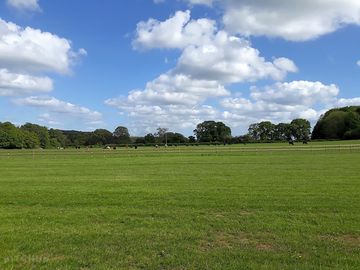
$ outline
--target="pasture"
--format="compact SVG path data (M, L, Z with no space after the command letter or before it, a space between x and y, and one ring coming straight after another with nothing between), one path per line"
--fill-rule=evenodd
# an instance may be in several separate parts
M290 269L360 269L360 145L358 141L348 142L313 143L307 146L298 145L294 147L283 144L261 145L181 147L104 150L100 149L15 151L0 150L0 269Z

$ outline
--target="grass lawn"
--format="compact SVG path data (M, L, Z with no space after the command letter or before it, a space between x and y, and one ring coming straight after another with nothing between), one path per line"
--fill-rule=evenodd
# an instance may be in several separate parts
M292 269L360 269L360 148L332 147L312 151L311 147L325 143L307 145L310 151L285 151L288 146L284 143L276 147L284 147L284 151L233 151L237 147L189 147L162 149L119 149L115 151L96 150L32 151L0 151L0 269ZM328 146L341 144L333 142Z

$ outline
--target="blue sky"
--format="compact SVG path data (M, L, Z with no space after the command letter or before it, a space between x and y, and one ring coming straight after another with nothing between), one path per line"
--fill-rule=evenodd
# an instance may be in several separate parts
M287 122L299 117L309 119L313 124L328 108L360 104L360 15L360 3L356 0L333 0L331 5L319 0L284 1L248 0L103 0L54 1L46 0L0 0L0 121L10 121L19 125L30 122L62 129L92 130L99 128L113 130L119 125L127 126L132 135L143 135L161 126L190 136L197 123L206 120L223 121L232 128L234 135L245 133L249 124L260 121Z

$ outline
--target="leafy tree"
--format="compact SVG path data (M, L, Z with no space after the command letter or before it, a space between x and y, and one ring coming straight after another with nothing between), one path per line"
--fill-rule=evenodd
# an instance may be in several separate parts
M291 126L292 134L295 140L300 141L307 141L310 139L311 129L311 125L309 121L304 119L296 119L292 121L290 125Z
M123 144L131 143L129 142L131 141L129 132L127 128L122 126L118 126L113 133L113 135L115 138L116 143Z
M10 122L0 123L0 148L11 149L20 149L24 147L23 144L23 135L21 131L15 126L11 123Z
M152 144L156 142L156 139L154 135L150 133L148 134L144 137L144 139L146 144Z
M231 129L223 123L221 122L209 121L205 121L197 125L196 130L195 128L194 133L196 137L199 142L223 142L227 141L231 139Z
M354 106L348 107L334 109L330 110L321 116L319 120L315 126L312 135L312 139L360 139L359 133L357 131L360 127L360 106Z
M50 144L51 142L52 147L65 147L66 145L66 137L63 133L62 131L54 129L50 129L49 132L50 140Z
M156 141L159 143L167 143L167 136L168 128L163 128L159 127L158 129L157 127L157 132L154 134L156 138Z
M286 123L279 123L279 124L275 126L275 134L274 139L278 141L288 141L292 139L292 129L290 124Z
M258 123L254 123L249 126L248 133L249 137L253 140L256 141L260 140L260 130L259 125Z
M96 129L93 133L93 139L94 144L104 145L113 143L113 134L109 131L105 129Z
M95 135L91 132L85 132L77 131L69 130L71 131L62 130L61 131L64 135L66 137L66 141L65 145L68 147L83 146L93 145L97 143L92 143L93 135Z
M269 141L274 140L275 136L275 125L268 121L264 121L262 122L250 125L249 130L248 129L250 137L254 140Z
M47 128L42 126L40 126L35 124L27 123L25 125L21 126L21 130L25 130L26 131L35 133L39 139L40 143L40 146L43 148L48 148L51 146L50 141L50 136Z
M189 143L195 143L196 142L196 138L193 136L189 136L188 139Z
M22 132L23 143L23 147L27 149L32 149L39 148L40 146L40 141L36 133L25 130L20 131Z
M167 137L167 142L169 143L173 143L177 144L182 143L186 143L188 140L185 136L179 133L168 132L164 135Z
M145 144L146 142L144 137L134 137L133 139L136 145L137 144Z

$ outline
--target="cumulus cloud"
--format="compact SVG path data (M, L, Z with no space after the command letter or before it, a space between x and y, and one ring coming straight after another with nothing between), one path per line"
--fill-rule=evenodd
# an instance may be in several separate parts
M105 101L105 104L116 108L123 112L136 121L137 129L145 130L149 127L160 126L187 128L193 126L196 122L216 115L217 111L210 106L202 105L205 100L211 97L222 97L229 96L230 92L222 85L216 81L198 80L191 79L190 77L182 74L173 74L170 72L160 76L147 84L144 90L139 90L131 91L127 97L112 98ZM136 126L132 127L132 131Z
M182 49L189 45L198 44L202 44L210 41L211 38L216 30L216 22L212 20L206 19L191 20L191 15L189 10L184 12L180 11L176 12L175 15L162 22L155 19L150 19L145 22L139 22L137 26L136 37L133 43L134 48L139 49L143 48L146 49L160 48L173 49Z
M205 19L191 20L190 11L178 11L175 15L162 22L151 19L146 22L142 22L138 24L136 37L134 42L135 48L156 48L179 49L183 50L178 62L177 66L173 72L178 73L185 74L195 79L204 80L216 80L224 84L231 83L237 83L247 81L255 81L260 79L271 78L275 80L281 80L286 76L288 72L297 72L297 67L290 59L284 58L275 58L273 62L266 61L266 59L260 56L260 52L251 46L250 42L242 38L230 35L226 31L218 30L215 22L211 20Z
M337 107L355 106L360 106L360 97L358 97L349 99L342 98L338 100L336 106L337 104Z
M131 91L126 101L136 104L147 104L170 105L172 104L177 105L190 105L190 106L198 104L202 102L209 97L220 97L229 95L229 92L220 84L216 81L198 80L192 79L188 76L180 74L174 74L168 73L160 76L156 79L148 83L147 84L145 90Z
M61 126L61 123L54 118L51 114L47 113L44 113L40 115L38 119L41 122L46 123L44 124L49 125L53 127L56 126Z
M70 41L53 34L29 27L23 28L13 23L0 19L0 67L15 70L30 72L45 72L69 73L71 66L79 54L83 55L85 51L81 48L78 53L72 50Z
M259 79L271 78L275 80L283 80L288 72L296 72L298 67L290 60L286 58L280 58L276 59L272 62L267 61L261 56L259 51L251 46L249 42L243 39L229 35L223 31L219 31L210 42L202 45L194 46L188 46L183 52L180 58L176 69L197 78L216 80L226 84L261 80Z
M333 0L329 1L319 0L296 0L288 1L276 0L272 1L266 0L204 0L206 1L187 0L191 4L204 4L211 5L216 2L223 10L223 23L228 31L246 36L261 36L278 37L293 41L304 41L314 39L326 34L331 33L347 25L360 25L360 2L357 0Z
M264 35L272 37L280 37L288 40L297 41L303 41L317 38L319 36L333 32L345 25L350 24L360 24L360 2L356 0L334 0L330 1L316 0L275 1L261 0L224 0L223 2L225 10L223 21L226 26L230 31L242 34L248 36L259 36Z
M197 4L205 5L210 6L213 4L213 0L188 0L189 3L194 5Z
M53 83L51 79L47 77L40 77L23 74L13 73L10 72L6 69L0 69L0 96L13 96L25 94L30 94L36 92L42 93L51 91L53 88Z
M9 6L21 11L41 11L41 9L38 2L40 1L38 0L7 0L7 3Z
M32 107L41 112L37 120L50 127L57 128L71 128L78 129L93 130L100 127L103 127L104 123L102 114L100 112L78 105L58 99L54 97L44 96L29 96L29 97L13 99L12 101L15 105L22 106Z
M321 82L299 81L294 81L289 83L286 82L282 83L277 83L271 86L268 86L263 89L259 89L255 87L252 90L251 96L254 100L285 105L298 105L311 106L317 103L330 104L334 102L339 93L339 88L333 84L329 85L325 85Z
M222 116L220 111L211 106L205 105L208 100L229 96L230 92L225 87L230 84L245 82L253 82L263 79L283 80L289 72L296 72L298 67L289 59L282 57L268 61L260 55L259 51L252 47L250 42L246 39L231 35L223 30L219 30L215 21L207 19L191 19L191 11L179 11L164 21L150 19L137 25L136 36L133 42L134 49L172 49L181 50L181 54L175 67L152 81L148 82L143 90L131 90L126 97L106 99L105 104L118 108L120 112L125 113L138 125L156 126L158 122L170 127L175 125L183 128L193 126L200 121L211 119L220 120Z
M31 96L29 97L14 99L14 103L18 105L23 105L28 106L45 109L49 112L54 113L61 114L65 114L72 117L76 117L82 119L90 121L100 121L102 118L102 114L99 112L88 109L88 108L77 105L57 99L53 97L39 96Z
M71 67L81 55L86 55L86 51L83 48L76 52L72 49L70 41L53 34L29 27L23 28L13 23L4 21L0 18L0 95L5 96L12 96L30 94L41 92L50 92L53 88L53 81L47 76L39 76L39 73L52 73L67 74L71 72Z
M313 122L316 121L326 108L330 108L336 104L339 92L339 88L335 84L325 85L321 82L301 81L295 81L291 82L278 83L260 89L255 87L251 89L250 98L229 98L223 99L220 103L226 111L223 114L225 119L239 125L244 124L244 120L247 125L252 122L262 121L287 122L297 118L304 118ZM318 106L322 109L315 110Z
M142 134L150 132L153 132L156 127L166 127L176 131L185 130L191 130L200 122L211 119L220 120L221 115L219 111L212 106L206 105L198 105L190 107L185 105L164 105L160 106L156 105L137 105L125 104L120 100L112 99L106 101L106 104L117 108L121 111L126 112L130 118L129 127L134 134Z

